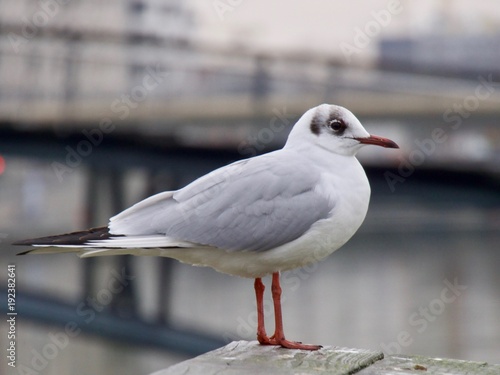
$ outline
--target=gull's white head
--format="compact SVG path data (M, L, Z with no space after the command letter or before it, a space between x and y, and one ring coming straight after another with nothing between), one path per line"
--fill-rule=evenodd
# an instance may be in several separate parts
M346 155L355 155L360 148L364 145L370 144L390 148L399 148L397 144L391 140L382 137L371 135L367 132L359 121L350 111L343 107L334 105L323 104L309 110L301 117L292 130L289 136L285 147L302 147L311 142L322 148L337 154Z

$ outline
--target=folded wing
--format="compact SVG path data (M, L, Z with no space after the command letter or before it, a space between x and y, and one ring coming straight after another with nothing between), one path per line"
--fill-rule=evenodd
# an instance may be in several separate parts
M191 243L216 247L232 251L265 251L296 239L309 229L316 222L327 217L333 207L332 200L318 192L315 188L321 177L315 169L305 165L290 165L286 152L281 151L234 163L204 176L178 191L161 193L140 202L111 219L109 225L110 233L114 235L137 236L162 234L175 241L185 241Z

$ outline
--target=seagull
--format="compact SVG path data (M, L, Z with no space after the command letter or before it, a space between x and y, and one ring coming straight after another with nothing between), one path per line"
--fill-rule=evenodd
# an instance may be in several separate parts
M399 148L393 140L369 134L358 120L348 109L334 105L323 104L306 111L292 129L283 148L273 152L238 161L208 173L179 190L162 192L143 200L111 218L108 226L64 234L20 241L13 244L36 247L19 254L38 253L73 252L82 257L121 255L159 256L172 258L196 266L208 266L223 273L254 279L258 318L257 327L257 338L260 344L281 346L290 349L316 350L322 347L285 339L282 320L280 272L304 266L325 258L346 243L360 227L367 213L370 196L370 186L363 168L355 156L364 145L373 145L389 148ZM275 319L275 333L271 336L267 335L264 324L263 296L265 287L261 278L272 274L271 287Z

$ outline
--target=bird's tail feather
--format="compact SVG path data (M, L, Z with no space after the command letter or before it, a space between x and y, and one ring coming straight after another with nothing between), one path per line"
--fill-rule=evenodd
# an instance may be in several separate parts
M133 255L152 255L157 253L151 249L181 248L192 247L203 247L203 245L194 244L189 242L175 240L163 234L136 236L129 236L110 234L108 227L99 227L87 230L58 235L36 238L14 242L13 245L33 246L34 248L20 253L17 255L34 254L65 253L76 253L81 257L85 257L132 254Z

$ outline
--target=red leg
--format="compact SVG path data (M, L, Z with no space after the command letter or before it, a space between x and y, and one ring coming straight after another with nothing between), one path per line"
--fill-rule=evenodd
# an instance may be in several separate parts
M292 349L313 350L317 350L322 347L319 345L308 345L297 342L290 341L285 339L282 320L281 299L281 294L282 292L279 279L280 277L279 271L272 274L272 294L274 306L275 318L275 332L273 336L273 344L283 346L281 347Z
M267 345L274 345L274 344L267 335L265 328L264 315L263 298L265 287L261 279L262 278L256 278L254 284L255 291L256 295L258 319L257 338L260 344Z

